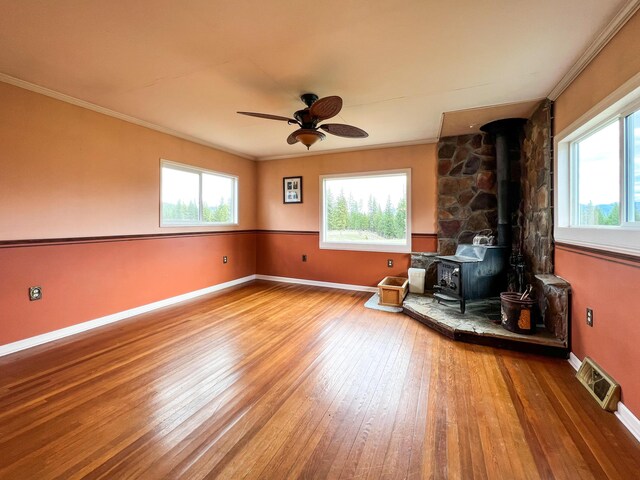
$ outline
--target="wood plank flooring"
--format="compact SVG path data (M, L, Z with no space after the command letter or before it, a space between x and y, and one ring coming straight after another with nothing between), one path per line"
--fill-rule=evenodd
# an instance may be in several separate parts
M640 446L612 414L601 411L576 380L568 362L451 341L407 316L365 309L366 293L259 282L144 315L51 344L0 359L0 479L246 478L251 479L320 478L578 479L607 478L631 479L640 477Z

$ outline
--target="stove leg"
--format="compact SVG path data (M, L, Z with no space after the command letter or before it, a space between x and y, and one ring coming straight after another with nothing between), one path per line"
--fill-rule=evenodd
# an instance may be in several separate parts
M463 298L463 300L460 300L460 309L462 314L466 313L465 312L466 306L466 302Z

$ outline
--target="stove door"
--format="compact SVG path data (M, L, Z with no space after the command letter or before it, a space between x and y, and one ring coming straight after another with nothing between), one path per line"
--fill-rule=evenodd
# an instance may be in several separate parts
M457 263L443 260L437 265L437 280L438 286L441 292L458 297L461 297L461 265Z

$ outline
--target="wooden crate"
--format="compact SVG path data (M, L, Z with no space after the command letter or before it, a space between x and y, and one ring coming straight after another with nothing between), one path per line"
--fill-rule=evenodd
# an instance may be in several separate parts
M378 285L379 291L379 305L401 307L403 303L404 298L407 294L409 281L408 278L400 277L393 277L389 276L384 278Z

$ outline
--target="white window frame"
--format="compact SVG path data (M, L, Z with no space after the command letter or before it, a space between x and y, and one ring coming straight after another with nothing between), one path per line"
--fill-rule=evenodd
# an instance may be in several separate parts
M160 166L160 192L159 211L160 227L167 228L198 226L238 226L238 185L239 181L238 176L184 164L165 159L161 159ZM167 222L163 221L162 208L162 183L163 167L167 167L173 169L198 174L199 178L199 196L198 201L199 221L186 221L182 222L178 221ZM202 193L202 174L208 174L228 178L233 181L231 222L208 222L202 221L203 208Z
M319 249L365 251L395 253L406 253L411 252L411 244L412 240L411 231L411 168L400 169L377 171L353 172L348 173L320 175L319 180L320 202L320 242ZM389 176L390 175L406 175L406 201L407 207L406 216L407 226L405 243L400 244L341 242L327 241L325 237L326 214L325 201L325 192L324 183L326 179L343 179L369 177Z
M557 242L611 251L640 257L640 222L622 222L627 211L628 187L624 139L625 131L624 118L640 108L640 73L631 79L587 112L557 135L554 140L555 149L554 222L554 237ZM576 142L614 121L620 122L620 204L621 226L602 226L578 225L576 215L578 209L576 196L577 188L577 177L573 174L575 167L573 147Z

